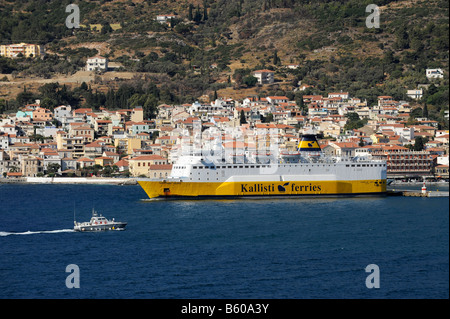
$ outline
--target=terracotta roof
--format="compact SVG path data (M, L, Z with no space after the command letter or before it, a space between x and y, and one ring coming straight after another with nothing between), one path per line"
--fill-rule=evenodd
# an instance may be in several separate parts
M274 73L274 71L266 69L261 69L263 70L256 70L252 72L255 73L264 73L262 72L267 73Z
M121 159L121 160L113 164L119 167L127 167L129 166L129 162L127 160Z
M143 155L130 159L131 160L165 160L167 159L159 155Z

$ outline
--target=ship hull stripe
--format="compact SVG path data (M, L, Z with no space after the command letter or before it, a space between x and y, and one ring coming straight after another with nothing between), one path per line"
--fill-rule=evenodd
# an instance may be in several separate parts
M386 194L386 179L380 179L378 180L335 181L282 181L254 182L250 181L246 182L203 182L139 181L140 185L147 194L149 198L166 197L245 197L291 196L295 197L300 196L322 196L326 195L339 196L348 196L376 194Z

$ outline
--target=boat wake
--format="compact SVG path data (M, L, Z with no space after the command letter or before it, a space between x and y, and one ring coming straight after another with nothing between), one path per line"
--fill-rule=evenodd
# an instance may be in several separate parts
M0 231L0 237L2 237L12 235L24 235L43 234L51 234L69 232L74 232L74 230L72 229L63 229L59 230L41 231L35 231L17 232L8 232Z

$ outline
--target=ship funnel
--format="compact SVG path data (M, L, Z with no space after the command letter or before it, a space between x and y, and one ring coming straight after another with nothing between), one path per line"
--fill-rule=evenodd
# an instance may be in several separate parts
M321 149L314 134L304 134L299 144L298 145L298 151L303 152L321 152Z

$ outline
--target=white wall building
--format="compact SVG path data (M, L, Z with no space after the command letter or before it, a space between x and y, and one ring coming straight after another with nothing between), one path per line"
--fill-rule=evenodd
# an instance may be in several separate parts
M414 89L412 90L407 90L407 96L413 99L417 100L422 98L423 94L423 90L421 89Z
M94 56L96 57L88 58L87 60L86 67L87 71L92 71L96 70L105 71L108 69L108 62L106 58L99 56Z
M69 122L68 118L69 119L71 119L73 118L72 113L72 109L70 105L64 106L66 105L62 105L57 107L54 109L54 118L63 124L65 124Z
M258 82L258 84L267 84L274 83L274 71L273 71L265 69L263 70L259 70L253 71L252 75L257 78Z
M439 78L443 78L444 76L443 70L439 68L437 69L426 69L426 76L428 79Z

